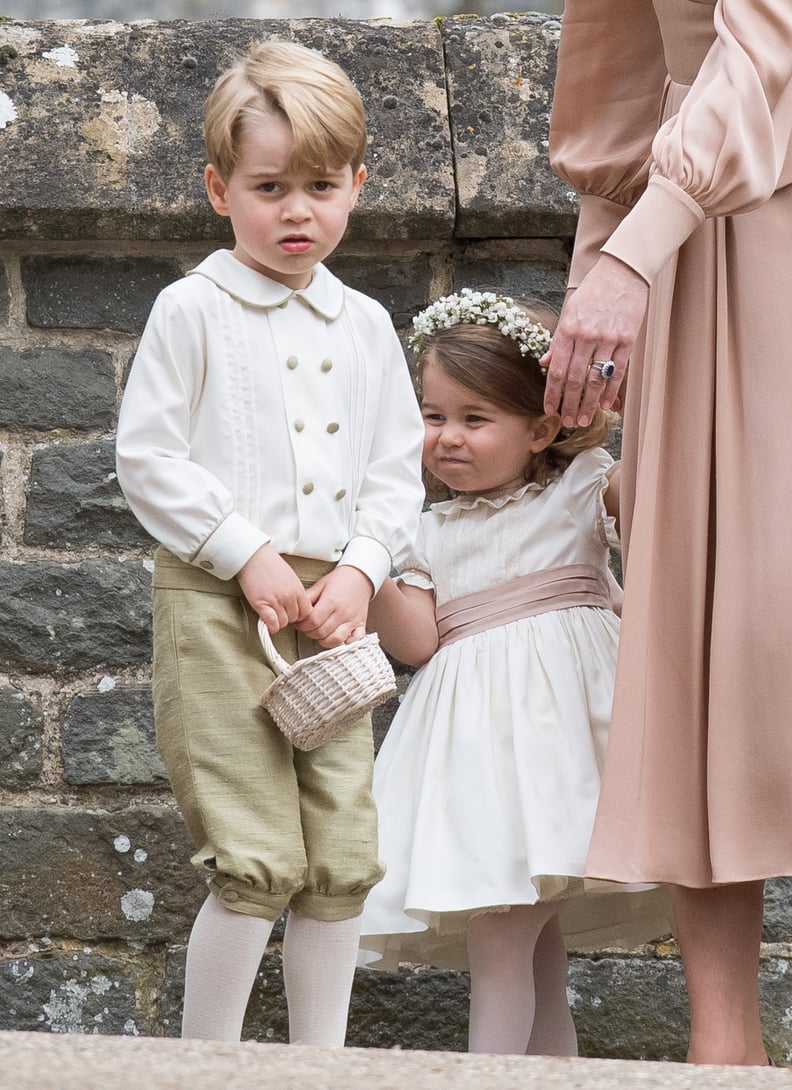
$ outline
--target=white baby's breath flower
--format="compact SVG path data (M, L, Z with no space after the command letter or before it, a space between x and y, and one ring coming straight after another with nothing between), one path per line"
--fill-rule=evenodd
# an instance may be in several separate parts
M415 353L420 351L423 338L443 329L463 323L482 325L493 324L503 334L516 342L522 355L531 355L538 359L548 350L552 334L540 323L531 321L525 312L510 297L463 288L460 292L439 298L413 318L413 332L408 340Z

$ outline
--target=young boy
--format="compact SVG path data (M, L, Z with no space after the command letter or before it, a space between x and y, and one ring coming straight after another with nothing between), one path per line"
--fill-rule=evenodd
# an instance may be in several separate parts
M256 45L245 59L221 75L205 105L206 189L213 208L234 226L235 249L217 251L158 296L140 343L121 408L117 443L119 480L133 512L160 544L154 572L154 695L158 742L176 796L195 843L194 864L210 872L210 894L196 919L188 945L183 1036L237 1041L256 972L275 921L289 905L282 955L292 1042L343 1045L362 907L368 889L381 878L371 786L372 742L368 716L337 740L307 753L293 750L258 703L271 680L257 635L257 617L263 618L281 654L291 661L364 634L370 598L414 539L423 497L420 470L423 425L401 348L383 307L339 282L320 262L338 246L364 180L365 117L359 95L341 68L311 50L288 43Z

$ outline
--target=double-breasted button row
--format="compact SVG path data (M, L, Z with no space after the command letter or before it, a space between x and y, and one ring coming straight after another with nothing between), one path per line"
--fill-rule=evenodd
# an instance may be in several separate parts
M308 481L303 484L302 491L305 496L310 495L315 490L315 486L314 482ZM342 500L347 494L347 490L344 488L340 488L334 495L334 499L338 501Z
M287 357L286 364L288 369L293 370L297 368L299 364L298 357L292 354ZM333 369L333 362L328 358L321 360L320 369L323 373L327 373Z
M326 429L327 433L334 434L340 430L340 424L336 422L331 422L327 424ZM293 423L294 430L299 433L305 429L305 422L300 418L296 418Z

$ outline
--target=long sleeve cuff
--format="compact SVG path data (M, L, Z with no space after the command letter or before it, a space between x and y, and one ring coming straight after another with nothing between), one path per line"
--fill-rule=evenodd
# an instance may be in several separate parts
M257 528L236 512L231 512L216 528L189 562L226 581L234 577L256 551L271 540L265 533Z
M357 567L371 580L375 594L391 571L391 557L387 549L378 541L373 538L362 536L355 536L348 543L338 565L349 565Z
M653 175L644 194L602 247L602 252L607 253L625 263L651 284L660 271L704 220L705 214L702 208L680 188L663 176Z

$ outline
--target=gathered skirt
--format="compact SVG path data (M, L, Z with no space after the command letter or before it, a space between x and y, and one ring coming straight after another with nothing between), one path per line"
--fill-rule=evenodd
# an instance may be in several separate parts
M484 910L557 899L566 940L576 949L631 946L669 931L666 892L656 889L627 890L610 882L584 881L584 865L597 803L612 700L612 683L618 640L618 620L609 610L573 607L523 619L467 637L442 648L414 677L375 762L374 793L379 812L380 855L387 868L385 877L369 894L363 915L361 944L367 963L390 969L405 961L462 969L467 967L465 932L471 917Z

